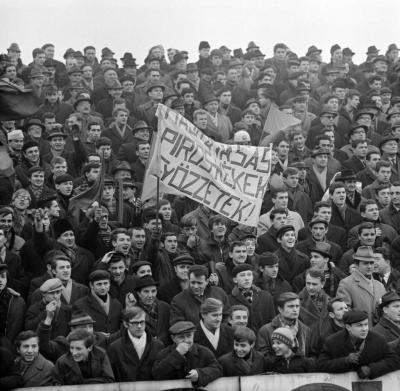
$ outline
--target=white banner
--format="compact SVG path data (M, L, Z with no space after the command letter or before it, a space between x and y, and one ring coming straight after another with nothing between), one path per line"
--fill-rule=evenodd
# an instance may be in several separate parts
M162 185L161 191L177 194L188 197L208 207L218 213L232 220L246 225L257 226L261 205L270 175L271 164L271 157L270 148L224 144L213 141L182 116L165 106L160 104L157 111L158 121L158 132L143 188L145 193L146 189L153 188L148 182L154 182L154 176L158 176ZM148 195L144 193L141 197L145 200Z

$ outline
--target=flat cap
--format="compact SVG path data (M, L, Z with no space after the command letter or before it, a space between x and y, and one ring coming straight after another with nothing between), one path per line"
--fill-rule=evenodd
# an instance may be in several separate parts
M330 151L326 148L316 148L318 149L314 149L311 154L311 157L316 157L316 156L325 154L328 155L330 154Z
M276 235L275 235L277 239L282 237L286 232L293 231L295 232L295 229L293 225L283 225L277 230Z
M323 256L330 258L332 257L331 252L331 246L329 243L323 242L316 242L314 246L311 249L310 247L310 252L316 252L322 255Z
M146 261L137 261L139 262L135 262L131 268L132 272L132 273L136 273L139 269L140 267L145 266L150 266L151 268L152 264L150 262Z
M41 293L49 293L61 290L62 286L62 283L60 279L58 278L52 278L47 280L40 286L40 288L39 289Z
M189 332L194 332L196 328L194 324L192 322L188 321L178 321L178 322L171 326L169 329L170 334L175 335L181 334Z
M364 320L368 319L368 314L366 311L352 310L348 310L343 316L343 322L346 324L352 324L360 322Z
M325 220L321 218L317 217L313 218L309 223L309 227L310 229L313 225L321 223L325 225L326 227L328 226L328 222Z
M59 176L58 176L54 179L54 183L57 184L59 184L67 182L73 182L74 180L74 178L69 174L64 174Z
M188 264L192 265L194 264L194 260L192 256L188 254L183 254L179 256L178 256L173 259L172 263L174 266L182 264Z

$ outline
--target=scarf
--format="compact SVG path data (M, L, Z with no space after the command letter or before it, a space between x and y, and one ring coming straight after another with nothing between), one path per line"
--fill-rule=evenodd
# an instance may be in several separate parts
M317 294L313 296L309 295L312 301L317 308L319 312L321 312L323 308L323 293L322 295L323 290L317 293Z
M250 287L250 289L243 288L239 288L239 289L241 293L246 299L249 303L252 303L253 299L253 291Z
M62 294L67 304L70 304L72 289L72 281L71 279L67 282L66 286L62 285Z
M280 328L281 327L284 327L289 329L292 333L294 337L294 347L297 348L299 347L299 342L297 338L297 336L299 328L298 319L293 320L289 320L284 318L280 315L279 316L279 320L281 324Z
M72 248L64 246L63 244L59 243L58 244L59 250L61 251L70 259L71 263L71 267L73 267L75 265L76 261L76 257L77 249L76 245L73 247Z
M110 297L107 293L106 299L105 301L101 300L103 299L93 292L92 293L92 294L100 306L107 315L109 314L110 306Z
M98 231L98 235L102 241L103 241L106 246L108 246L111 240L111 229L108 225L107 228L105 230L101 229Z

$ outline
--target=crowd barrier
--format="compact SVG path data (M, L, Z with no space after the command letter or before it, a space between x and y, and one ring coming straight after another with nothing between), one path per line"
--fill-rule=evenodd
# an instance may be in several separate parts
M312 373L306 374L278 375L262 375L243 377L228 377L219 379L200 389L212 391L400 391L400 371L396 371L374 380L360 380L355 372L351 372L343 374ZM183 380L171 380L167 381L157 381L88 385L43 387L40 389L48 391L158 391L190 389L192 388L191 382ZM21 388L16 391L36 391L40 388Z

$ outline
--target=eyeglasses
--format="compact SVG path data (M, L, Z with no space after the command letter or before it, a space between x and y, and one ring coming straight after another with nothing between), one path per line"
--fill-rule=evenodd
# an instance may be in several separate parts
M140 326L144 326L146 322L144 320L142 321L133 321L127 322L128 324L136 327Z

